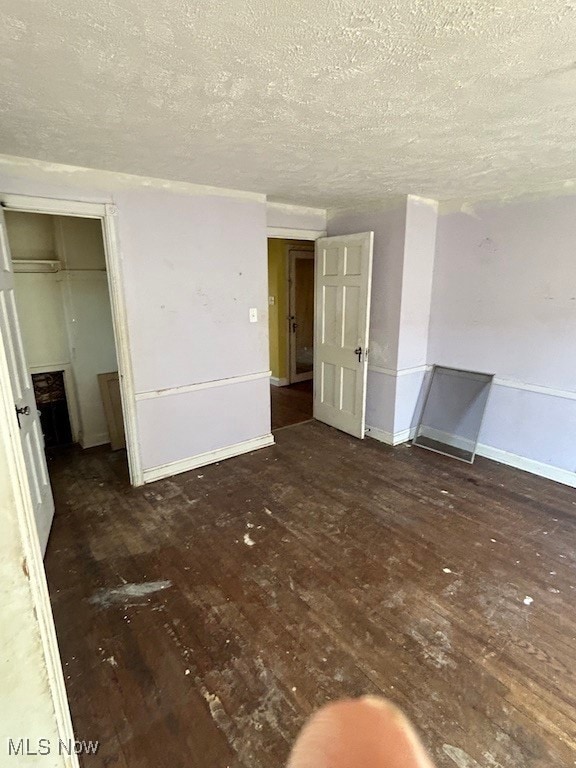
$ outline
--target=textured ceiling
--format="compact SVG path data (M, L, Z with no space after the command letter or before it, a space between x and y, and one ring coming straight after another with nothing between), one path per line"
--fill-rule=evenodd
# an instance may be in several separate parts
M0 0L0 152L55 162L262 192L277 200L324 207L378 199L391 194L411 193L444 199L530 191L576 177L576 0L393 0L386 2L335 0Z

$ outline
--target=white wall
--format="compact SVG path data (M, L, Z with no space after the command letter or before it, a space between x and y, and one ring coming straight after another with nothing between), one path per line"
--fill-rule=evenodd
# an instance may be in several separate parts
M498 459L498 451L527 460L572 473L576 470L576 245L576 195L523 202L489 203L443 213L439 216L430 327L428 360L445 365L494 373L496 378L479 441Z
M55 249L66 270L87 270L104 271L106 267L101 220L75 217L54 216L50 217L53 221L54 229Z
M70 353L66 328L62 290L62 273L16 273L14 277L16 302L27 363L30 369L49 368L54 365L65 365L70 363ZM9 228L9 238L11 243L11 232Z
M5 215L6 224L9 230L12 258L18 260L26 259L41 260L52 260L56 258L53 219L50 215L18 212L6 210Z
M87 448L109 442L109 435L97 375L118 370L107 277L106 272L93 270L71 270L63 273L64 304L66 313L71 363L75 381L81 428L79 439L82 447Z
M109 434L98 381L99 374L118 370L106 267L101 220L56 216L54 220L56 252L64 268L62 286L72 367L76 388L81 428L80 443L85 448L109 442Z

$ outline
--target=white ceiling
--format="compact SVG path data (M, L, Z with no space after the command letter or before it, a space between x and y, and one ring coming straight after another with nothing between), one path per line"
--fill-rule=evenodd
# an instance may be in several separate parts
M410 193L443 199L531 191L576 176L576 0L378 0L17 0L2 0L0 32L0 152L50 161L261 192L273 199L323 207L378 199L391 194Z

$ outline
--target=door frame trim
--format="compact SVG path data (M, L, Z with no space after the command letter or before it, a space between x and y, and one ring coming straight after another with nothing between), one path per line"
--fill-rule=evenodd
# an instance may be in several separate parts
M104 203L90 203L67 199L60 199L0 193L0 199L5 209L24 212L97 219L101 220L107 277L111 306L113 326L120 381L120 388L125 431L130 479L132 486L141 486L144 482L138 443L135 391L125 297L123 287L121 254L118 231L118 209L114 204Z
M272 227L267 227L267 239L301 240L314 241L327 235L326 230L310 230L290 228Z

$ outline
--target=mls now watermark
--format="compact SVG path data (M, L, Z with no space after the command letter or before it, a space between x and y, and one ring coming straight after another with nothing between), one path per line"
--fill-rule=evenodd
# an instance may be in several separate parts
M46 738L41 738L37 740L27 739L15 739L9 738L7 744L8 756L32 756L65 755L96 754L99 747L99 741L94 741L66 739L53 740Z

